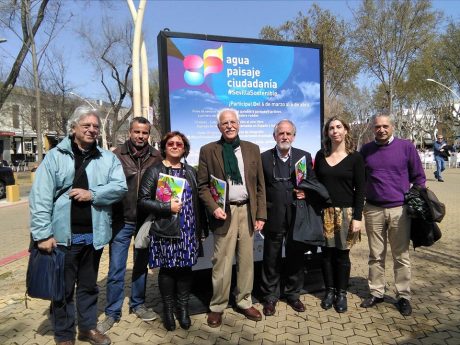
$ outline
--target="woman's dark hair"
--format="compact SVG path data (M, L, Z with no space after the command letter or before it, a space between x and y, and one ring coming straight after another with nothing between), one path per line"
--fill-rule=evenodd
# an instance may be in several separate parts
M328 135L329 125L330 127L331 122L335 121L339 121L344 127L347 131L347 133L345 136L345 145L346 153L349 154L355 151L355 146L352 138L350 132L350 127L348 123L338 116L330 117L323 127L323 143L324 153L326 157L331 154L332 146L331 141Z
M182 133L178 131L173 131L166 133L163 137L160 143L160 152L163 158L166 158L166 144L170 138L177 136L181 138L184 144L184 152L183 156L185 159L188 155L190 151L190 143L186 136Z

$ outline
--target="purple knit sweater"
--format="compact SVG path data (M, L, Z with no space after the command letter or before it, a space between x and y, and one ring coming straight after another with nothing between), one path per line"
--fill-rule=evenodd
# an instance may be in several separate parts
M414 146L410 141L396 138L390 144L381 146L377 145L374 141L363 146L360 151L364 158L366 170L366 200L371 204L387 208L400 206L404 204L404 195L410 188L411 184L425 186L426 179L420 158Z

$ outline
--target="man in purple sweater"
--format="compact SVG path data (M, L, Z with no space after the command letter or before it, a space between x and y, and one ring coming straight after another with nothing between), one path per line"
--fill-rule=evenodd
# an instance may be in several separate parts
M392 253L395 284L398 299L396 305L402 316L408 316L413 312L410 303L410 287L411 271L409 254L410 232L410 220L404 204L404 193L408 191L411 184L425 186L426 177L418 154L414 146L410 141L393 137L394 125L389 115L375 115L373 121L375 140L363 146L361 152L364 158L366 169L366 204L364 208L364 215L370 252L369 257L369 275L368 282L371 295L361 303L361 307L368 308L382 302L385 291L385 265L386 249L388 240Z

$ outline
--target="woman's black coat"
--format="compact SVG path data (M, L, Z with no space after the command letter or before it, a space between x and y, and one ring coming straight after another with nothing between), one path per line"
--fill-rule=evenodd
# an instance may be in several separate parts
M136 229L140 228L148 214L152 213L153 214L160 217L167 217L171 215L171 206L170 202L166 203L156 200L155 197L159 175L161 173L170 174L169 169L161 162L148 168L144 174L141 183L138 196L137 213L137 224ZM196 172L194 168L187 164L184 164L185 172L185 178L191 187L192 193L192 200L196 223L196 235L198 239L208 236L208 230L207 221L204 208L198 196L197 185Z

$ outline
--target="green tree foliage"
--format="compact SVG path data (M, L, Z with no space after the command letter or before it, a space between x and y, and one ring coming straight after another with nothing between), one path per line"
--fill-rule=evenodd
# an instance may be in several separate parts
M366 88L361 89L353 85L352 85L343 96L343 101L344 107L342 116L345 121L349 122L351 130L351 135L358 149L365 143L369 142L373 137L373 133L371 127L372 123L370 120L375 110L373 97L370 90Z
M460 90L460 23L451 22L448 26L445 34L442 35L440 41L439 50L437 50L436 55L440 63L440 72L444 72L445 81L449 86L452 85L458 90Z
M435 33L435 26L441 15L432 9L430 0L408 0L404 1L396 0L363 0L362 4L354 14L356 22L356 28L353 35L357 55L364 69L376 77L381 83L386 96L386 111L393 112L393 102L398 85L403 81L410 63L416 59L421 49L431 42Z
M350 33L349 26L346 22L335 17L330 11L321 9L318 5L314 4L308 11L307 16L300 12L294 20L289 20L280 26L276 28L268 26L263 27L260 34L260 38L281 41L292 41L306 43L317 43L323 45L324 69L324 81L326 89L326 98L333 98L342 93L355 78L359 70L358 66L353 57L349 39Z

